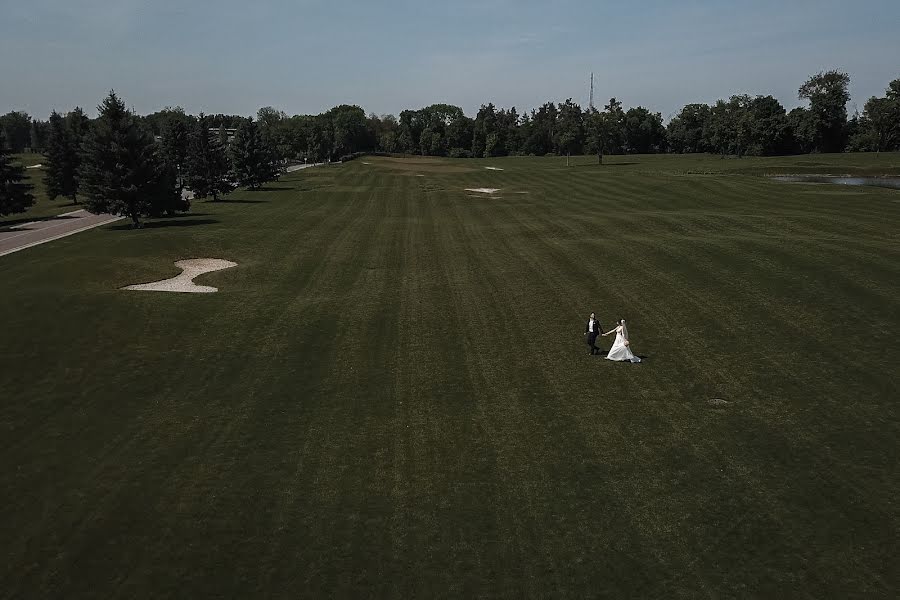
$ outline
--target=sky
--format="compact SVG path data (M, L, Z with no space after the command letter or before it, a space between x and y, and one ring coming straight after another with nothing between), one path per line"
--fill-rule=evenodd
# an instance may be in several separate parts
M882 95L890 80L900 77L900 3L896 0L717 0L646 1L566 0L456 0L437 2L402 0L0 0L0 114L19 109L39 118L80 105L90 114L111 88L142 115L171 105L195 112L253 115L260 106L273 106L290 114L316 114L338 104L358 104L368 112L393 114L439 102L456 104L472 117L482 103L525 110L570 97L584 106L588 103L590 73L594 73L595 105L615 96L627 107L642 105L670 119L685 103L710 102L738 93L774 95L789 109L800 104L796 90L812 73L835 68L850 73L851 111L873 95Z

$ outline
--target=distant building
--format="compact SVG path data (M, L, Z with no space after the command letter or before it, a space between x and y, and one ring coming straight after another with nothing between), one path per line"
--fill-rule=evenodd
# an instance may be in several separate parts
M226 141L230 144L236 132L236 128L225 128L224 130L226 134ZM210 127L209 131L215 135L219 135L220 128L216 127Z

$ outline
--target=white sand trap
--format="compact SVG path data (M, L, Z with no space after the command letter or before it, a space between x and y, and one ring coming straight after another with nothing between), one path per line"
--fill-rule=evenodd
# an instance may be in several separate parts
M202 274L234 267L237 263L221 259L187 259L173 263L184 271L182 273L172 278L151 283L132 285L122 288L126 290L175 292L188 293L210 293L217 292L218 288L210 286L202 286L194 283L193 279Z
M369 162L361 161L362 164L367 165L371 165L371 163Z
M465 188L465 191L475 192L485 194L494 194L502 190L499 188Z
M40 162L39 164L31 165L26 167L26 169L30 169L41 168L42 166L42 164Z
M503 171L505 169L491 166L485 166L487 167L483 167L487 170L499 171Z

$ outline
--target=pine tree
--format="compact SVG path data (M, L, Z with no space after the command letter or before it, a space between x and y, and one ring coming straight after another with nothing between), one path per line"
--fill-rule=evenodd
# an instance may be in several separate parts
M210 130L211 119L201 115L198 124L190 134L187 156L186 179L186 186L194 192L195 197L200 198L212 197L213 201L217 201L219 194L227 194L233 190L234 186L229 177L230 167L225 149L221 144L219 135L214 135Z
M162 130L161 140L162 156L168 167L176 173L179 181L179 185L183 187L183 181L186 164L189 128L186 117L182 114L182 118L175 116L170 117L165 123Z
M20 165L12 164L3 133L0 130L0 216L23 212L34 203L34 198L31 193L32 185L21 182L25 177L25 169Z
M241 186L246 186L252 189L258 189L264 182L268 181L271 175L271 167L270 156L265 147L258 125L251 118L238 126L229 149L230 154L233 179Z
M227 131L223 122L219 127L218 132L218 139L219 143L223 149L227 150L229 144L229 140Z
M107 212L131 218L134 227L141 227L141 216L162 214L181 204L173 179L160 158L158 146L150 133L141 127L134 115L127 111L124 102L111 92L98 108L99 116L84 139L80 175L81 188L88 210L94 213Z
M68 128L62 116L54 111L50 116L48 141L45 155L46 161L44 167L47 194L50 199L54 199L59 196L67 197L77 204L78 183L77 174L79 163L78 149Z

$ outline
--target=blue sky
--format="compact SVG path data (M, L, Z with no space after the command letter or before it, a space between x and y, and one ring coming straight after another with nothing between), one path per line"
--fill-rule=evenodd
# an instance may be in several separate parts
M900 76L900 3L896 0L747 0L743 2L699 0L627 2L564 0L549 2L498 0L409 1L231 0L0 0L0 114L18 108L45 119L51 109L67 110L78 104L90 113L111 87L141 114L176 104L191 112L252 114L261 106L272 105L291 114L317 113L339 103L353 103L382 115L441 101L458 105L472 116L482 102L522 109L571 97L586 105L589 73L594 71L596 98L618 97L627 106L644 105L668 118L688 102L711 102L734 93L773 94L789 108L798 105L796 90L811 73L835 67L851 74L851 93L860 110L868 96L882 94L889 81Z

